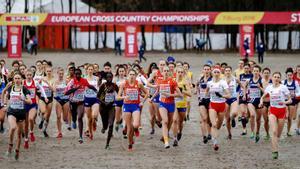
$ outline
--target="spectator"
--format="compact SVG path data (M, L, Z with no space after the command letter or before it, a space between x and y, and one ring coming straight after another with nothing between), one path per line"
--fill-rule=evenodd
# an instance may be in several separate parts
M145 50L145 46L143 41L141 45L140 44L139 53L139 61L142 62L142 58L146 63L147 60L144 56Z
M208 41L206 41L202 39L196 39L196 48L198 52L201 50L203 50L204 47L207 42Z
M245 59L248 60L248 57L250 52L249 39L250 38L246 38L244 41L243 45L245 53Z
M258 57L258 61L261 65L262 64L264 59L263 60L265 49L265 47L263 43L261 41L257 46Z
M115 54L118 55L119 53L120 57L122 55L121 46L121 42L122 40L120 36L116 41L115 44Z

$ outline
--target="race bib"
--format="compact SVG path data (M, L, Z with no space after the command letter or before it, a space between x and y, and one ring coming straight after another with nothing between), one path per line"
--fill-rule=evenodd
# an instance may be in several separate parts
M126 100L133 101L137 101L139 97L138 92L138 90L136 89L127 89L126 92L126 96L129 98Z
M44 89L45 91L46 97L51 97L52 96L52 92L50 88L49 87L45 87L44 85Z
M20 96L14 95L12 97L11 95L10 102L10 108L15 109L24 109L24 100L23 102L20 98Z
M94 90L91 89L87 89L85 92L85 97L90 98L94 98L98 95L97 94Z
M170 85L168 84L163 84L161 85L160 86L160 93L164 93L171 94ZM161 94L160 96L161 98L165 98L165 96Z
M82 89L78 89L75 93L73 97L73 100L77 102L83 101L84 99L84 90Z
M106 93L105 98L104 102L105 101L107 103L109 103L114 102L115 98L115 94L113 93Z
M261 91L257 88L249 88L249 97L252 98L260 98L261 96Z
M36 89L35 88L31 88L29 89L30 93L30 98L33 99L34 99L36 95L35 96L36 92Z

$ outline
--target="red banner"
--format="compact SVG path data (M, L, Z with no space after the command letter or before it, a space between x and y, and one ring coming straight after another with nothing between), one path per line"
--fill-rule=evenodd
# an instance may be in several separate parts
M240 55L243 56L247 56L245 55L252 56L253 56L255 52L254 47L255 43L254 42L254 25L240 25Z
M203 24L226 25L260 24L300 24L300 11L298 12L127 12L105 13L95 13L91 14L87 13L67 14L59 13L52 14L42 13L20 14L0 14L0 25L99 25L103 24L110 25L122 24L129 25L196 25Z
M138 52L137 34L137 28L136 26L128 25L130 26L126 26L125 31L125 56L128 57L136 57Z
M8 58L21 58L22 52L22 27L20 26L8 26Z

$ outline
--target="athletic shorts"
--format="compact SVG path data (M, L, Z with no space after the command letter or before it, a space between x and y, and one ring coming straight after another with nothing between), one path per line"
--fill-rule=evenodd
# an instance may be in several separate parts
M218 113L220 113L225 112L226 106L225 102L221 103L216 103L210 102L210 104L209 109L213 109L214 110Z
M287 104L287 106L295 106L299 103L298 102L294 97L292 100L292 103L291 104Z
M186 112L187 108L177 108L177 111L180 112Z
M200 99L198 106L200 106L198 107L203 106L207 109L209 109L210 99L209 98L205 98L201 100Z
M263 105L268 109L270 106L270 102L263 102Z
M256 98L254 99L250 99L248 102L248 104L252 104L256 109L260 109L259 106L260 102L260 98Z
M159 99L160 95L159 94L155 97L154 97L152 101L155 103L159 103L160 102Z
M165 108L166 109L168 113L174 113L175 111L175 104L173 103L166 103L160 102L159 104L159 108Z
M139 104L124 104L123 107L123 112L126 113L134 113L132 112L140 111L140 107Z
M86 107L90 107L94 105L95 104L99 104L100 103L98 98L84 98L84 106Z
M53 97L48 97L47 100L48 98L48 102L47 104L44 97L41 97L40 100L42 101L47 105L53 102Z
M285 107L283 108L270 107L270 114L272 114L278 118L276 119L284 119L286 116L286 108Z
M242 104L247 104L247 99L245 100L243 100L243 97L239 97L239 105Z
M118 107L122 107L124 103L123 104L123 100L115 100L115 106Z
M25 120L26 118L26 110L24 109L20 110L18 109L14 109L8 108L7 114L7 118L9 116L14 116L16 118L16 122L21 122Z
M69 103L69 99L61 99L58 97L53 98L62 106L64 106L68 101Z
M33 108L35 108L37 110L38 109L38 105L35 103L31 103L33 104L25 104L25 109L27 113Z
M231 99L226 99L227 106L228 104L229 106L236 101L237 101L237 98L229 98Z

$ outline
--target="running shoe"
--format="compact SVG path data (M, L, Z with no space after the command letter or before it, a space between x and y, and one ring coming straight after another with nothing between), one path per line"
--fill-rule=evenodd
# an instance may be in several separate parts
M278 159L278 155L279 156L278 152L272 152L272 158L274 159Z
M299 135L300 135L300 129L296 129L296 134Z
M235 118L232 118L231 120L231 124L232 128L235 128L236 127L236 123Z
M207 139L207 140L211 140L212 138L211 134L208 134Z
M292 137L292 135L289 131L287 134L287 137Z
M265 142L266 141L270 140L270 135L268 133L264 138Z
M29 149L29 141L30 140L26 139L24 141L24 149Z
M209 143L208 142L207 136L203 136L203 143L205 144Z
M156 120L155 122L158 127L161 128L162 128L162 126L161 122Z
M106 130L103 128L101 130L102 135L103 134L104 134Z
M63 137L62 133L58 133L57 137L55 137L59 139Z
M135 135L135 137L139 137L140 135L139 129L135 129L134 133Z
M43 131L44 137L48 138L49 136L46 130Z
M81 136L78 141L81 145L83 142L83 138Z
M230 133L227 138L230 140L232 139L232 135Z
M247 135L247 130L243 130L243 133L242 131L241 136L243 136Z
M72 129L71 125L68 125L67 130L71 131Z
M256 135L255 140L256 143L258 143L260 139L260 136L258 135Z
M30 140L31 142L35 142L35 137L33 132L30 132Z
M133 145L128 145L128 151L132 151L133 149Z
M44 120L42 119L39 124L39 126L38 126L40 130L42 129L44 124Z
M93 140L93 134L91 134L89 138L91 140Z
M215 151L218 151L219 149L219 145L218 144L214 144L213 147Z
M72 128L75 129L77 128L77 126L76 122L72 122Z
M180 131L177 135L177 140L180 141L182 137L182 133Z
M106 150L110 150L111 149L109 145L106 145L105 148Z
M153 127L150 132L150 135L153 135L155 133L155 129Z
M239 123L240 122L241 122L242 117L240 115L238 118Z
M216 139L213 139L213 147L215 151L218 151L219 147L218 142Z
M169 149L170 147L169 143L167 141L164 146L166 148L164 149Z
M12 152L8 151L6 151L4 155L5 158L10 158L12 154Z
M90 135L88 130L84 132L85 137L89 137Z
M178 145L178 141L179 140L175 139L174 138L173 147L177 147Z
M190 117L188 113L186 117L187 121L191 120L190 119Z
M19 150L15 150L14 152L14 156L15 160L18 160L19 158L19 153L20 155Z
M254 132L251 132L250 137L250 139L254 139L255 137L255 136Z

